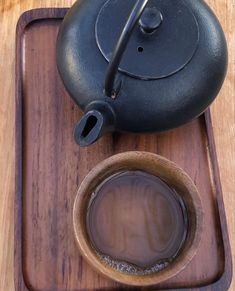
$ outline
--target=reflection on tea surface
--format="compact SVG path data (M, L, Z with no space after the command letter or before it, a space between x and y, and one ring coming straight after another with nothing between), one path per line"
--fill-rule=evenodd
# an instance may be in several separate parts
M182 201L174 189L170 188L166 183L157 177L140 171L129 171L116 174L102 183L93 194L88 208L87 219L87 230L92 244L102 260L122 272L147 273L156 272L166 267L177 255L186 237L187 231L187 223L186 210Z

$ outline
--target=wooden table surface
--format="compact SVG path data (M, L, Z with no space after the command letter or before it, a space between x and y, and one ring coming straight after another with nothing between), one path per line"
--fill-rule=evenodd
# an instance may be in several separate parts
M15 30L17 21L20 15L25 11L33 8L44 7L69 7L74 1L68 0L0 0L0 95L0 191L0 291L14 291L13 256L13 232L14 228L13 221L13 201L14 193L15 159L14 149L15 145L14 133L15 127L15 89L14 85L15 75L14 67L15 63ZM213 124L222 184L226 211L233 257L235 260L235 151L235 0L207 0L208 3L214 10L221 22L227 37L229 53L229 68L227 78L220 95L211 107ZM235 290L235 275L230 290Z

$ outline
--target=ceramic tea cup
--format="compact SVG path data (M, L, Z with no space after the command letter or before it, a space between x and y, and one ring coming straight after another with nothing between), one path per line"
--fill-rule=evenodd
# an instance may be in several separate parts
M86 177L80 185L74 204L73 217L74 230L77 243L82 255L96 271L111 279L121 283L136 286L148 286L161 283L175 276L188 265L196 253L200 242L203 226L203 211L200 196L193 182L187 174L173 162L155 154L144 152L126 152L111 157L98 164Z

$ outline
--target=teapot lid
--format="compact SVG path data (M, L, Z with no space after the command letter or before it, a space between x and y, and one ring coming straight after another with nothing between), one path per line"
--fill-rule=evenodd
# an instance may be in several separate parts
M119 71L138 79L151 80L163 78L172 75L185 67L192 58L197 49L199 41L199 30L197 21L190 8L186 5L184 0L150 0L141 17L138 24L133 31L119 67ZM114 50L123 28L136 0L115 1L117 0L108 0L102 7L97 17L95 29L96 37L96 41L100 51L106 60L110 61Z

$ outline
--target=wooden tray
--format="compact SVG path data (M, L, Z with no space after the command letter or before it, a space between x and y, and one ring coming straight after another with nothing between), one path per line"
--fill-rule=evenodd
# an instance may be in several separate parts
M204 235L198 253L188 267L176 277L151 289L158 290L170 289L219 290L227 290L231 280L232 270L230 249L213 135L209 111L197 119L181 128L160 134L147 135L111 134L104 137L97 143L87 148L81 149L73 142L72 133L73 127L82 114L67 94L58 75L55 60L55 46L58 29L67 9L38 9L24 13L20 18L17 29L16 68L16 182L15 205L15 285L17 290L64 291L87 290L111 290L130 289L100 276L93 271L81 257L75 242L72 224L72 208L77 189L83 178L97 163L114 154L131 150L143 150L157 153L166 157L180 165L194 180L201 194L205 215Z

